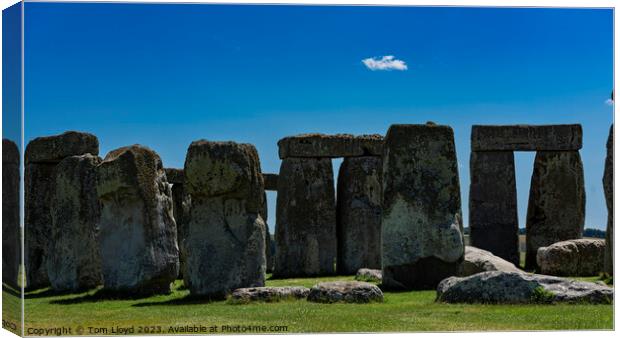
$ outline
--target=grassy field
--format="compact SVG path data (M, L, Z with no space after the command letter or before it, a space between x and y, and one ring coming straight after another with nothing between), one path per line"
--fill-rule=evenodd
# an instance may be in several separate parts
M134 334L151 333L173 334L186 325L204 326L208 329L218 328L214 333L239 333L237 326L264 326L265 330L245 332L252 333L318 332L437 331L587 329L611 329L613 324L612 305L459 305L435 303L435 291L416 291L385 294L385 302L372 304L317 304L304 301L289 301L278 303L259 303L244 305L232 305L226 301L210 302L192 300L186 296L190 293L182 287L182 282L177 280L171 294L140 299L124 300L101 299L95 290L80 294L54 295L45 289L25 295L26 334L33 335L53 334L45 329L64 327L72 329L71 334L103 334L113 334L125 328L132 328ZM267 280L267 286L297 285L310 287L320 281L339 280L352 280L352 276L277 280ZM17 305L18 300L14 294L3 290L3 306Z

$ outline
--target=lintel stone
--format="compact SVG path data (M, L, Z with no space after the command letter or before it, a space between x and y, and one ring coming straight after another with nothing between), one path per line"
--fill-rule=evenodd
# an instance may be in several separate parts
M286 137L278 142L280 159L292 157L309 157L318 158L325 157L329 158L344 157L367 156L381 156L383 143L383 137L377 134L356 136L348 134L324 135L326 134L302 134L294 136Z
M558 151L579 150L582 146L582 128L580 124L567 124L563 125L472 125L471 144L472 151Z

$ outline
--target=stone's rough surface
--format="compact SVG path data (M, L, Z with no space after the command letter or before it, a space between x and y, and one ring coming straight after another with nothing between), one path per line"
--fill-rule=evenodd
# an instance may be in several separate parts
M487 271L521 272L514 264L494 255L490 252L471 246L466 246L464 259L459 271L458 276L468 276Z
M179 264L176 224L173 215L173 205L171 188L167 181L160 157L151 149L138 145L111 150L97 168L97 192L102 205L99 227L99 241L105 289L134 294L149 294L169 292L170 284L178 276Z
M312 287L307 298L309 301L321 303L335 303L339 302L350 303L360 303L383 302L383 292L375 285L367 282L351 281L337 281L333 282L326 282L320 283Z
M168 183L175 184L181 184L181 186L184 182L184 173L183 169L173 168L165 168L166 177L168 182Z
M583 167L579 152L575 151L541 151L536 154L530 189L526 228L526 270L536 269L536 257L538 248L561 241L581 238L584 227L585 215L585 196Z
M451 303L487 303L514 304L548 302L555 302L609 304L613 299L613 288L590 282L582 282L564 278L541 275L511 272L491 271L477 274L467 277L451 277L444 280L437 286L437 301Z
M606 233L606 243L604 267L604 272L613 275L613 247L614 219L613 214L614 208L613 204L614 200L613 195L614 190L613 175L614 164L613 155L614 157L613 150L614 139L613 124L612 125L609 134L606 146L607 150L607 157L606 155L603 183L608 213Z
M374 156L366 156L362 157L345 158L340 167L338 177L337 202L338 252L337 268L340 274L352 274L362 267L375 268L381 268L381 179L382 175L381 158Z
M356 272L355 279L359 281L370 281L381 282L382 280L382 271L378 269L374 269L362 268Z
M167 181L173 185L171 189L173 204L173 213L177 230L177 243L179 250L179 263L180 261L179 277L182 277L185 270L186 254L185 244L186 236L188 231L187 226L187 217L189 205L191 202L191 198L185 191L183 182L184 180L183 170L181 169L165 168Z
M582 146L582 127L578 124L572 124L570 125L499 125L495 126L491 125L476 125L472 126L471 145L472 151L552 151L579 150Z
M279 175L277 174L263 173L264 184L265 186L265 190L273 191L277 191L277 187Z
M4 283L14 288L18 288L18 275L21 258L20 215L20 170L19 166L20 160L20 155L17 145L12 141L7 139L3 139L2 148L2 253L2 278Z
M234 290L231 297L231 301L234 303L247 303L256 301L263 302L277 302L281 300L296 299L306 299L311 290L304 287L255 287L253 288L242 288Z
M470 161L469 223L471 244L476 247L486 250L514 264L519 264L519 259L517 196L515 176L514 154L509 151L494 152L478 152L472 151Z
M280 177L278 183L276 229L276 258L274 275L282 278L307 276L328 275L336 273L334 267L337 254L336 211L332 164L331 160L326 158L286 158L281 162Z
M184 278L192 294L216 298L222 298L236 288L264 286L266 264L265 259L265 243L266 225L260 214L264 203L264 191L259 159L255 147L249 144L239 144L231 142L211 142L202 140L193 142L189 147L185 165L185 179L187 192L192 196L186 245L187 251L187 268Z
M29 142L26 148L25 155L25 163L37 163L46 162L55 163L59 162L64 158L69 156L78 155L89 153L95 155L99 155L99 142L96 136L88 133L72 131L68 131L63 134L36 138Z
M537 263L540 268L541 273L549 275L562 276L592 276L597 275L603 270L605 247L605 241L602 239L578 239L559 242L546 247L539 247L537 254Z
M338 157L371 156L380 156L382 152L383 138L380 134L355 136L348 134L325 135L323 134L302 134L281 139L278 143L279 149L279 157L283 159L291 157L308 157L312 158L325 157L333 158Z
M102 160L97 156L87 154L85 155L68 157L61 161L56 168L55 183L51 198L51 218L52 224L46 262L48 276L53 289L59 291L73 291L90 289L102 284L101 259L98 246L98 232L97 225L100 213L100 207L96 189L96 167Z
M395 289L412 289L435 288L439 282L446 277L455 275L464 256L464 248L462 231L460 190L453 131L449 126L428 125L392 125L388 131L384 147L383 168L382 243L383 287Z

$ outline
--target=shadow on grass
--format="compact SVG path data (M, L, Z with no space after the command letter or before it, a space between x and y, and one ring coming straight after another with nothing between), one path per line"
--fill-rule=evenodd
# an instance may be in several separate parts
M135 307L142 307L157 306L180 305L186 305L207 304L220 301L224 301L226 299L219 296L215 297L198 296L189 295L179 298L171 299L166 301L160 302L147 302L137 303L130 306Z
M19 298L21 295L20 291L18 291L9 285L3 284L2 287L2 291L3 291L11 295Z
M89 291L88 289L77 290L57 291L50 288L45 288L47 289L42 289L25 293L24 298L27 299L33 299L51 297L57 296L61 296L73 294L80 294Z
M84 303L104 301L107 300L135 300L148 298L154 296L152 293L148 294L134 293L114 291L110 291L101 289L94 293L85 295L78 297L66 299L56 300L51 301L50 304L54 304L67 305ZM166 295L166 293L161 294L156 295Z

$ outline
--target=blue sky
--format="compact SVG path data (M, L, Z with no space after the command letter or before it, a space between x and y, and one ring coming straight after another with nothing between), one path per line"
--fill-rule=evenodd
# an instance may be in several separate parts
M611 10L573 9L502 9L468 8L178 5L27 3L25 21L25 140L69 130L84 130L99 136L102 156L116 147L137 143L156 149L167 167L182 167L188 145L199 138L253 143L260 153L263 172L278 172L277 141L285 136L309 132L362 134L386 132L390 124L436 122L454 127L459 163L465 225L467 221L471 124L537 124L582 123L584 132L583 158L585 169L587 201L586 227L604 228L607 216L601 182L608 131L613 118L613 107L605 103L613 86L613 14ZM524 225L534 153L520 153L516 156L520 224ZM407 69L371 70L361 60L391 55L385 62L402 61ZM275 194L270 192L270 228L274 226Z

